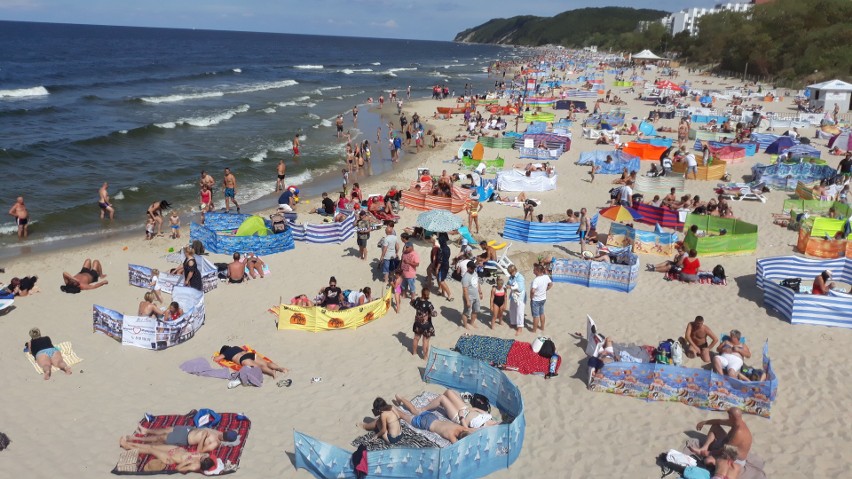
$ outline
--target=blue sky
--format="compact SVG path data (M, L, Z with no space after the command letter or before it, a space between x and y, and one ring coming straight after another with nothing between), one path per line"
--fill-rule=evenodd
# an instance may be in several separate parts
M622 0L602 1L580 0L475 0L471 1L457 0L0 0L0 20L38 21L47 22L253 31L438 40L451 40L457 32L482 23L492 18L525 15L551 16L575 8L616 5L672 11L694 6L712 7L714 0Z

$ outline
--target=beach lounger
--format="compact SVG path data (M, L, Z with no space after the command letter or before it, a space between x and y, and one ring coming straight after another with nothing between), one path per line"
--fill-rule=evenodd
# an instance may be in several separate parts
M758 182L746 183L718 184L717 192L724 197L741 202L743 199L756 200L766 203L766 198L763 194L764 182L760 181Z

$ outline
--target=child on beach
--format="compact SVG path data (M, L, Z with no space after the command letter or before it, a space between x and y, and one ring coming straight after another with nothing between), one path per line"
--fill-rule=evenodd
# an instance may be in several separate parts
M346 169L342 169L342 180L343 192L344 196L345 196L348 190L349 173Z
M394 309L396 313L400 312L401 303L402 283L403 279L400 271L396 271L392 273L391 279L391 283L393 288Z
M146 234L146 240L153 240L154 236L155 236L154 227L154 223L153 218L149 217L146 222L145 228Z
M594 165L593 163L591 170L589 171L590 179L590 183L593 183L594 181L596 172L598 171L600 167L598 165Z
M180 239L180 218L176 211L173 209L169 219L172 232L171 239Z
M159 284L159 279L158 277L160 273L158 269L152 269L151 274L151 282L150 280L151 291L155 296L158 303L162 304L163 302L161 294L160 295L161 288Z

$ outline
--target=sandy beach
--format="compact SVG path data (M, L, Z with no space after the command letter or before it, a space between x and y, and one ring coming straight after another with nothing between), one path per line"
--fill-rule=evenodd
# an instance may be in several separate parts
M369 414L373 398L442 390L419 380L425 361L409 354L413 310L408 304L360 329L319 333L277 330L269 308L300 293L312 295L335 276L341 288L385 290L375 275L381 232L372 233L366 262L359 260L354 237L343 245L296 244L296 250L264 257L272 275L240 285L221 284L206 296L207 320L192 340L173 348L155 352L124 346L103 335L92 333L92 304L134 314L144 291L127 283L127 263L169 269L165 255L186 243L190 230L185 219L182 240L133 238L108 240L74 248L22 256L5 262L4 282L15 276L38 275L41 293L15 300L15 309L0 317L0 356L8 374L3 390L7 401L0 419L0 431L9 436L13 444L0 454L0 476L109 478L120 452L118 437L130 433L144 413L177 414L200 408L245 413L254 423L236 477L312 477L292 464L294 429L348 450L353 439L362 434L353 424ZM663 262L664 257L643 255L639 283L630 294L556 283L548 294L546 335L552 337L563 360L560 376L549 380L507 372L522 392L526 408L526 437L519 460L510 468L490 475L495 479L525 477L550 472L559 478L660 477L654 457L671 448L681 448L700 420L723 417L722 413L701 410L676 403L657 403L587 391L584 343L572 333L585 330L585 315L591 315L606 335L629 342L652 344L682 335L688 321L700 314L718 335L736 327L746 336L754 356L750 363L759 364L761 346L766 339L780 386L771 419L745 416L754 437L753 451L765 458L767 475L774 478L833 477L852 467L847 444L852 437L845 398L852 393L852 385L838 380L852 354L852 330L791 325L763 307L762 293L755 285L756 258L793 254L797 234L771 223L790 193L772 190L766 202L731 202L735 217L760 226L757 254L701 258L704 270L722 263L728 275L728 286L691 285L664 281L662 274L644 271L644 264ZM291 387L279 388L270 380L261 388L226 389L225 381L190 376L177 368L182 362L197 357L208 358L224 344L249 345L290 369ZM431 119L436 107L451 101L422 100L403 106L409 117L415 111L445 140L442 146L415 154L413 145L393 172L377 177L353 177L366 193L385 193L392 184L405 189L422 166L434 173L460 171L459 165L443 162L453 157L461 142L448 141L463 131L459 114L448 120ZM593 213L606 204L613 176L601 175L590 185L586 167L574 165L581 152L602 148L583 138L580 121L574 123L571 150L555 162L559 177L557 190L535 194L543 203L535 212L555 216L584 207ZM81 359L69 377L58 372L47 382L29 365L22 351L31 327L38 327L56 343L70 340ZM438 310L432 347L452 348L461 334L461 285L450 280L455 302L431 296ZM100 259L110 285L72 296L59 291L62 271L77 272L85 258ZM539 255L579 252L579 244L535 245L515 242L508 254L530 283L533 263ZM477 239L499 239L506 217L523 217L521 209L485 203ZM679 80L690 79L694 88L720 89L739 81L686 74L683 68ZM628 117L647 117L651 107L618 87L612 91L627 101ZM755 162L770 162L763 152L727 168L734 181L741 181ZM510 338L516 333L504 324L489 330L484 309L474 333ZM689 181L685 191L710 199L717 181ZM505 157L507 168L519 161L518 150L486 150L485 158ZM320 221L306 209L320 205L317 197L297 207L300 221ZM430 244L416 242L421 261L417 279L424 279ZM766 111L793 113L790 97L781 102L762 103ZM826 140L811 141L833 168L841 158L827 154ZM396 231L413 225L418 212L406 208ZM390 157L385 142L373 161ZM678 119L663 120L656 125L677 128ZM229 262L224 255L209 255L212 262ZM519 338L531 342L534 335L526 329ZM382 113L389 116L397 110L386 103ZM598 231L609 230L609 220L602 219ZM813 138L814 128L805 128L801 135ZM685 365L701 367L695 358ZM642 175L652 162L643 162Z

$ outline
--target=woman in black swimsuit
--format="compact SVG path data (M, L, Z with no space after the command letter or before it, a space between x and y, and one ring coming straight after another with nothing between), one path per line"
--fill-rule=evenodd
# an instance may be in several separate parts
M502 319L508 306L506 299L506 289L504 286L504 282L502 277L498 277L495 285L492 289L491 296L491 309L492 315L490 328L493 329L496 320L497 325L502 324Z
M184 279L184 285L188 286L199 291L203 291L203 281L195 259L194 258L194 250L189 245L184 249L185 259L182 267Z
M220 361L224 360L233 362L239 364L244 367L256 367L260 368L262 372L274 378L276 372L288 373L288 369L282 367L271 361L257 357L255 353L247 351L237 346L233 346L223 345L220 349L219 354L213 357L214 361Z

